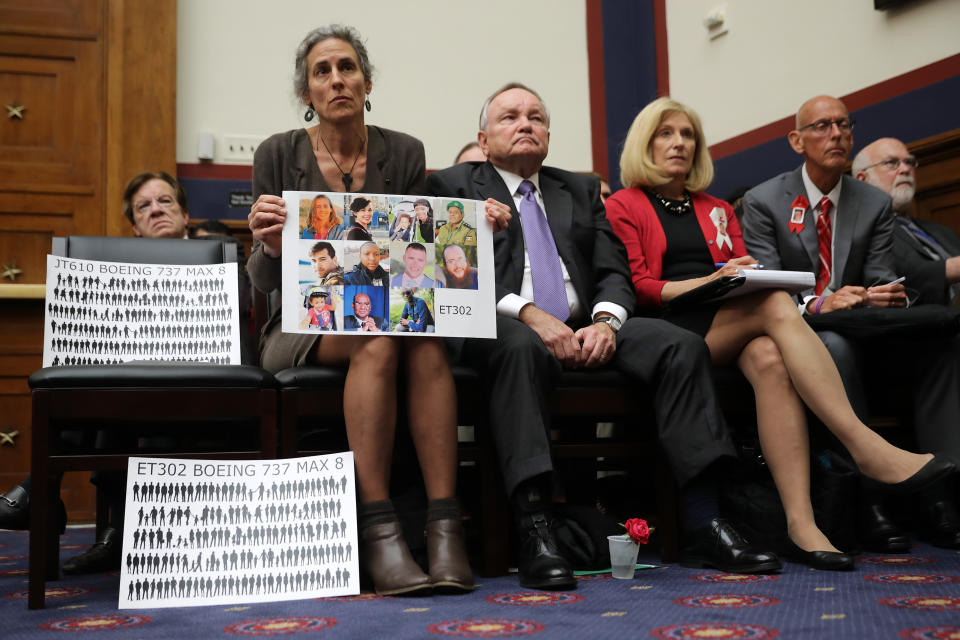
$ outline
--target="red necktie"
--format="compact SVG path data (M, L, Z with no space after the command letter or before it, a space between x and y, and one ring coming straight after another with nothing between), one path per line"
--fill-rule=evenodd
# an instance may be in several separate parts
M828 197L823 197L819 204L821 213L817 219L817 228L819 252L819 274L816 281L815 294L820 295L830 282L832 271L832 236L830 220L830 212L833 204Z

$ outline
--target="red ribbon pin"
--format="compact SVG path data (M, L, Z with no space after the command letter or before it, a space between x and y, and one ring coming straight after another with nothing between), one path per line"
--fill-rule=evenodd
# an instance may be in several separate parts
M790 232L799 234L804 228L804 216L806 211L810 206L808 201L804 195L799 195L793 202L791 206L791 212L790 221L788 227Z

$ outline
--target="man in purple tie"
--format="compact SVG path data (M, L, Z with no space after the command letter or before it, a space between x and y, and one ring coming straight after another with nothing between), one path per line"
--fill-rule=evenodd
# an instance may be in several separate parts
M625 250L606 220L598 179L544 166L549 140L549 111L535 91L514 82L499 89L483 104L477 139L488 161L463 163L428 175L427 188L432 195L497 201L511 204L512 223L493 235L497 307L497 340L466 340L463 357L484 368L490 391L490 422L521 543L519 574L522 587L545 589L570 589L577 585L568 562L557 549L551 505L552 471L549 443L549 395L563 369L613 368L651 390L662 443L684 492L688 551L684 557L691 562L737 572L771 571L781 568L777 556L752 549L727 522L717 517L716 498L718 467L733 458L733 447L713 394L708 354L704 342L692 334L658 319L630 318L635 302Z

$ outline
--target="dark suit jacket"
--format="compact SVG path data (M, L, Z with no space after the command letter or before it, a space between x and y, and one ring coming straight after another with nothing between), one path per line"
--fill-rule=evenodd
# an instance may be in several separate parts
M896 266L899 274L906 276L906 286L919 292L920 296L919 302L945 304L950 302L950 291L946 282L945 263L943 259L931 259L918 239L899 224L895 224L893 238L893 249ZM960 239L954 231L942 225L925 220L910 218L913 222L934 239L952 256L960 255Z
M631 283L625 248L608 223L599 195L599 183L596 179L550 167L541 167L539 174L540 187L549 223L559 254L565 265L581 303L588 317L594 304L603 301L616 303L632 313L635 303L635 296ZM430 174L427 179L427 192L433 196L456 197L481 200L492 198L510 206L513 218L508 228L494 234L494 253L497 301L509 293L520 294L524 263L524 244L519 215L513 199L501 177L489 162L469 162ZM584 323L590 318L580 318Z
M890 282L897 277L892 253L893 213L889 195L872 186L844 174L834 227L834 245L833 264L835 289L845 285L871 286ZM816 277L819 269L819 253L814 207L818 204L813 201L804 216L804 229L798 234L790 232L788 226L793 201L799 195L807 196L799 168L770 179L747 192L744 197L743 236L748 252L768 269L781 269L813 272ZM813 288L800 295L812 295Z
M343 331L359 331L358 324L359 326L359 321L355 315L349 315L344 317L344 324ZM374 324L378 327L381 332L389 332L389 321L385 318L374 316L370 316L374 319Z

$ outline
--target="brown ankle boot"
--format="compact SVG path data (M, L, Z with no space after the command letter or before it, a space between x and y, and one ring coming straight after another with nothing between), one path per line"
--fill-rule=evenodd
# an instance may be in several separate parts
M425 532L427 545L430 575L434 588L441 591L458 593L472 591L474 587L473 575L467 557L465 548L463 526L459 518L455 519L440 519L427 522Z
M394 521L367 526L360 531L360 559L361 566L373 580L376 593L383 596L404 594L417 595L428 595L432 589L430 578L424 573L413 559L404 540L399 521Z

